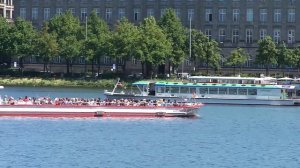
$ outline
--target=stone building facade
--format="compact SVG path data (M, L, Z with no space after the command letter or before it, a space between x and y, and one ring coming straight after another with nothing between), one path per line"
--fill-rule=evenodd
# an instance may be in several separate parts
M13 15L13 11L14 9L13 4L13 0L0 0L0 17L3 17L8 19L8 21L12 21Z
M272 37L276 43L285 42L289 47L298 46L300 39L300 12L298 12L300 7L300 0L15 0L15 17L20 17L32 21L35 26L41 26L44 21L49 19L55 15L69 10L83 21L88 14L93 10L112 26L119 18L126 17L134 23L138 23L148 16L153 16L158 19L163 15L166 8L173 8L184 25L188 27L191 21L192 27L200 30L209 37L218 41L222 50L222 64L233 48L240 47L245 49L250 56L245 66L250 68L253 67L253 61L255 58L258 41L268 35ZM192 66L187 59L186 66ZM132 60L133 64L137 60Z

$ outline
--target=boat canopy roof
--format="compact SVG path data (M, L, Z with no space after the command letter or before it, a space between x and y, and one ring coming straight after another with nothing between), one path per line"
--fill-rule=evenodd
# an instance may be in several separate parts
M276 80L286 81L290 81L294 80L294 79L287 77L283 77L285 78L280 78Z
M296 86L288 85L281 85L255 84L239 84L213 83L193 83L177 82L159 81L155 82L145 81L139 81L132 84L133 85L140 86L144 85L148 85L151 83L155 83L155 86L161 86L180 87L220 87L218 88L222 87L231 88L229 87L236 88L244 88L263 89L294 89L295 87Z
M251 80L255 81L270 80L276 80L276 78L268 77L259 78L251 77L232 77L216 76L193 76L189 77L190 80L197 79L205 79L220 80Z
M148 81L139 81L132 83L132 85L148 85L152 82Z

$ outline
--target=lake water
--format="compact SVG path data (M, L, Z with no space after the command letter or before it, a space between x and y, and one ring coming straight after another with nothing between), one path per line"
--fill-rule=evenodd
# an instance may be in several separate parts
M100 168L140 168L149 167L192 168L196 167L215 168L296 168L300 167L300 108L292 107L248 106L236 106L208 105L199 110L200 119L105 119L52 119L30 118L0 118L0 168L56 167L71 168L75 167ZM103 97L103 91L91 89L24 88L20 87L12 88L1 89L1 95L26 96L75 97Z

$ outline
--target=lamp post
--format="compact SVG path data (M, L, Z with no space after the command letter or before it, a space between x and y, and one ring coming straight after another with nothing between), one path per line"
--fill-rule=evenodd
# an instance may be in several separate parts
M85 64L84 68L85 78L87 75L87 54L86 57L84 60L84 66ZM87 16L85 16L85 40L87 43Z

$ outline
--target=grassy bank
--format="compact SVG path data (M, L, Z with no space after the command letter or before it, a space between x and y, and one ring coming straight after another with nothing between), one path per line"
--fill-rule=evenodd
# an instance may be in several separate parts
M115 85L115 80L110 79L94 80L87 80L67 79L55 79L31 78L17 78L9 77L3 78L4 77L0 78L0 85L5 86L22 86L41 87L73 87L92 88L111 88Z

